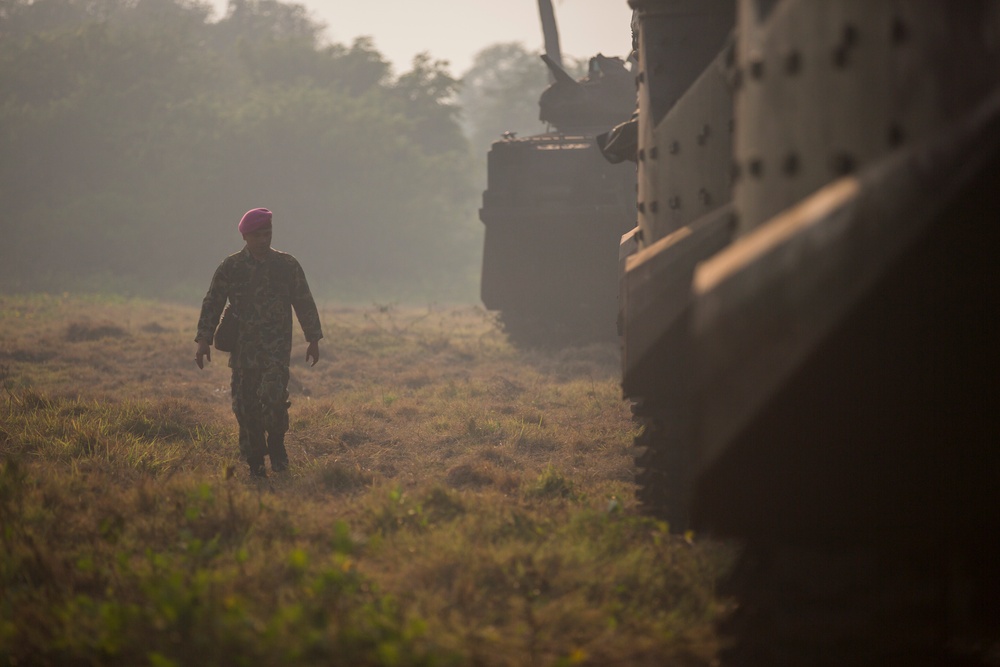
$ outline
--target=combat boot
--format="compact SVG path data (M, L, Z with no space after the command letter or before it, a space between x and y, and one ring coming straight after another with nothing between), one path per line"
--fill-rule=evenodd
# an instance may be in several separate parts
M254 457L248 460L251 478L267 478L265 463L263 457Z
M267 437L267 445L268 453L270 458L272 471L278 473L287 471L289 465L288 458L284 443L284 433L269 433Z

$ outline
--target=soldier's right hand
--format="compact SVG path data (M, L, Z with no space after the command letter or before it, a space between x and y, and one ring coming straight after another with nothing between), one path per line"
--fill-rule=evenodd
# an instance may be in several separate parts
M200 370L204 368L204 360L211 361L211 349L208 343L203 340L199 340L195 360Z

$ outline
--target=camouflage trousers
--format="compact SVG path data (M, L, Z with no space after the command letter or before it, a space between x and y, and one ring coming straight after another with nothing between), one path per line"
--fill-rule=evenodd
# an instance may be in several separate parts
M283 437L289 426L288 409L290 405L288 392L289 370L287 366L276 365L263 368L233 368L231 385L232 408L240 428L239 444L241 455L252 464L263 461L265 455L270 454L273 462L278 458L286 458L283 443ZM280 446L280 451L269 451L269 444L276 449Z

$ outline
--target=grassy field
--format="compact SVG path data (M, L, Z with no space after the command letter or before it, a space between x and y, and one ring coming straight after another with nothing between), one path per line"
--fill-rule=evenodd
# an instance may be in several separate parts
M325 334L318 366L307 367L301 333L297 332L291 372L290 472L254 482L237 456L237 429L230 408L227 355L218 352L203 372L193 363L195 308L144 301L42 295L0 299L0 665L708 665L717 646L713 625L724 607L714 588L732 559L726 547L671 536L665 525L635 513L631 444L636 428L618 385L618 354L614 344L540 353L511 348L488 314L478 308L321 308Z

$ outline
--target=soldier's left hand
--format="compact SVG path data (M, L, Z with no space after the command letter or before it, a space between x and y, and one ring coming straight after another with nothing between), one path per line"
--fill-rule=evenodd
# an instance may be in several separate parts
M319 359L319 348L318 341L309 342L306 353L306 360L308 363L311 358L312 360L311 366L315 366Z
M196 353L195 361L199 369L204 369L204 360L211 361L211 349L209 345L206 341L200 340L197 342L198 346Z

